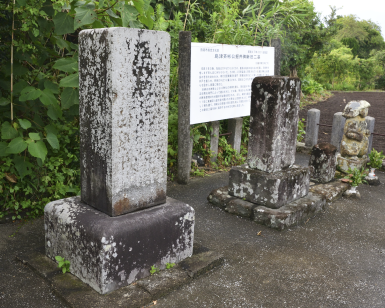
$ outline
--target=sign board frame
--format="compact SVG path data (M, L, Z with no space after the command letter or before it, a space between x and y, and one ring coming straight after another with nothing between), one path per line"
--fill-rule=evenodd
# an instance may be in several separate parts
M191 82L190 95L190 125L250 115L251 87L252 80L258 76L270 76L274 75L275 47L265 47L242 45L210 44L211 43L191 43L191 72L190 78Z

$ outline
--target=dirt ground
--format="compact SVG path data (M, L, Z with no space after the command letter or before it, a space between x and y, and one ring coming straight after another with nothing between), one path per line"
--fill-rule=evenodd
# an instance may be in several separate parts
M334 96L326 100L313 105L309 105L300 111L300 119L304 118L306 121L307 110L314 108L319 109L321 112L320 124L332 125L333 117L334 113L338 112L342 112L345 107L343 101L345 99L347 103L353 100L367 100L372 105L369 109L369 116L375 117L375 126L374 133L382 134L385 135L385 92L333 92ZM332 127L320 126L319 133L319 142L330 142ZM385 136L381 136L373 135L373 147L378 151L385 151Z

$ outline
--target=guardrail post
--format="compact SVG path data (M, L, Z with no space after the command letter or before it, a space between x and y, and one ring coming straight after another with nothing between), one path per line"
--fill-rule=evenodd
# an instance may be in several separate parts
M333 119L332 130L331 141L330 143L336 147L338 152L340 151L340 147L343 135L344 126L346 121L345 117L342 116L343 112L338 112L334 114Z
M243 118L237 117L239 118L233 118L228 120L228 132L232 132L229 136L229 144L239 153L240 151L241 141Z
M316 109L309 109L307 113L306 131L305 140L305 146L308 147L312 147L318 143L319 121L320 123L320 110Z
M210 134L210 150L212 154L211 161L212 162L216 162L217 160L218 151L219 137L219 121L212 121L214 122L210 122L210 124L212 128L212 130Z

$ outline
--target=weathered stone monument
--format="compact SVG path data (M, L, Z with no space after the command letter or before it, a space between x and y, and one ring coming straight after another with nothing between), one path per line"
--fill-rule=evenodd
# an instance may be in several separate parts
M288 203L307 195L309 187L309 173L308 168L293 166L295 161L300 89L300 79L275 76L273 77L258 77L253 80L252 89L248 154L246 166L235 167L231 169L229 179L229 194L236 197L244 198L248 201L272 208L279 208Z
M251 108L249 142L247 164L231 168L229 176L229 185L212 191L208 197L208 201L230 213L252 219L257 223L281 230L313 216L325 208L326 202L338 197L341 191L347 189L347 185L342 183L330 184L326 187L319 187L309 192L309 168L295 165L296 140L298 125L298 116L300 96L300 80L296 78L273 76L271 77L256 77L252 84ZM335 154L335 148L330 150Z
M339 167L342 171L346 172L350 169L358 168L359 169L365 165L367 161L367 156L370 136L370 132L367 126L366 116L367 116L370 105L367 101L350 101L345 107L343 115L346 119L340 150L340 154L337 158L337 162Z
M176 263L192 255L194 231L194 210L188 204L166 197L167 128L168 118L170 36L167 32L122 28L109 28L80 31L79 38L80 117L81 170L82 188L81 196L51 202L45 208L46 256L52 259L59 255L70 261L72 273L100 293L104 294L131 283L140 278L148 276L151 266L163 269L167 263Z
M310 176L311 180L321 183L326 183L331 181L334 179L336 168L336 156L337 148L331 144L327 143L320 143L314 146L313 146L311 154L309 163L310 167Z

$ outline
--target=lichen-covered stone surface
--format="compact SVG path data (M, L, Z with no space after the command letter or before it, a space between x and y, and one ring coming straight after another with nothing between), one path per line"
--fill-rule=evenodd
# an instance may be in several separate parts
M310 186L309 192L312 192L313 194L317 194L325 197L327 202L331 202L339 198L350 186L349 184L340 182L341 181L335 181L328 183L319 185L315 185L311 187Z
M230 170L229 177L229 195L237 197L258 204L271 208L279 208L288 203L307 195L309 188L309 168L294 165L293 167L280 171L272 173L269 173L246 167L234 167Z
M52 259L59 255L70 261L72 273L99 293L104 294L129 284L136 280L150 275L150 269L152 265L162 269L169 263L177 263L192 255L193 249L194 225L194 209L188 205L176 200L167 197L167 203L136 212L116 217L111 217L93 208L82 202L79 197L74 197L51 202L45 208L45 215L46 255Z
M208 197L208 201L213 205L222 208L227 212L238 216L250 218L258 224L262 224L275 229L282 230L291 226L296 225L314 216L321 211L323 211L328 203L338 199L351 185L338 181L334 181L326 184L318 184L310 187L309 192L306 196L291 202L277 209L268 208L239 198L233 197L226 193L227 186L213 190ZM221 197L217 199L218 194Z
M252 83L252 89L248 154L247 160L250 167L267 172L274 172L293 165L295 161L296 143L297 138L299 103L300 103L301 83L299 78L293 78L278 76L271 76L269 77L256 77Z
M360 158L356 157L343 157L339 155L337 155L337 164L340 170L346 173L347 173L349 169L356 169L354 168L360 169L365 166L368 160L368 159L366 155Z
M326 199L319 195L310 193L303 198L297 200L290 203L279 209L273 209L262 206L254 207L254 216L253 220L257 223L267 225L267 226L275 229L282 230L288 227L298 224L306 219L310 218L314 216L319 212L325 209L326 203Z
M367 116L370 105L367 101L350 101L345 107L343 114L343 116L347 119L345 123L343 135L341 143L341 148L340 152L343 157L361 157L367 154L369 142L370 132L367 128L367 123L365 117Z
M166 183L168 107L170 54L170 35L165 32L126 28L82 30L79 35L80 152L80 160L82 183L82 201L110 215L115 216L166 202Z
M337 148L329 143L319 143L313 147L309 162L310 168L310 178L316 182L325 183L329 182L334 179L336 168L336 156Z

